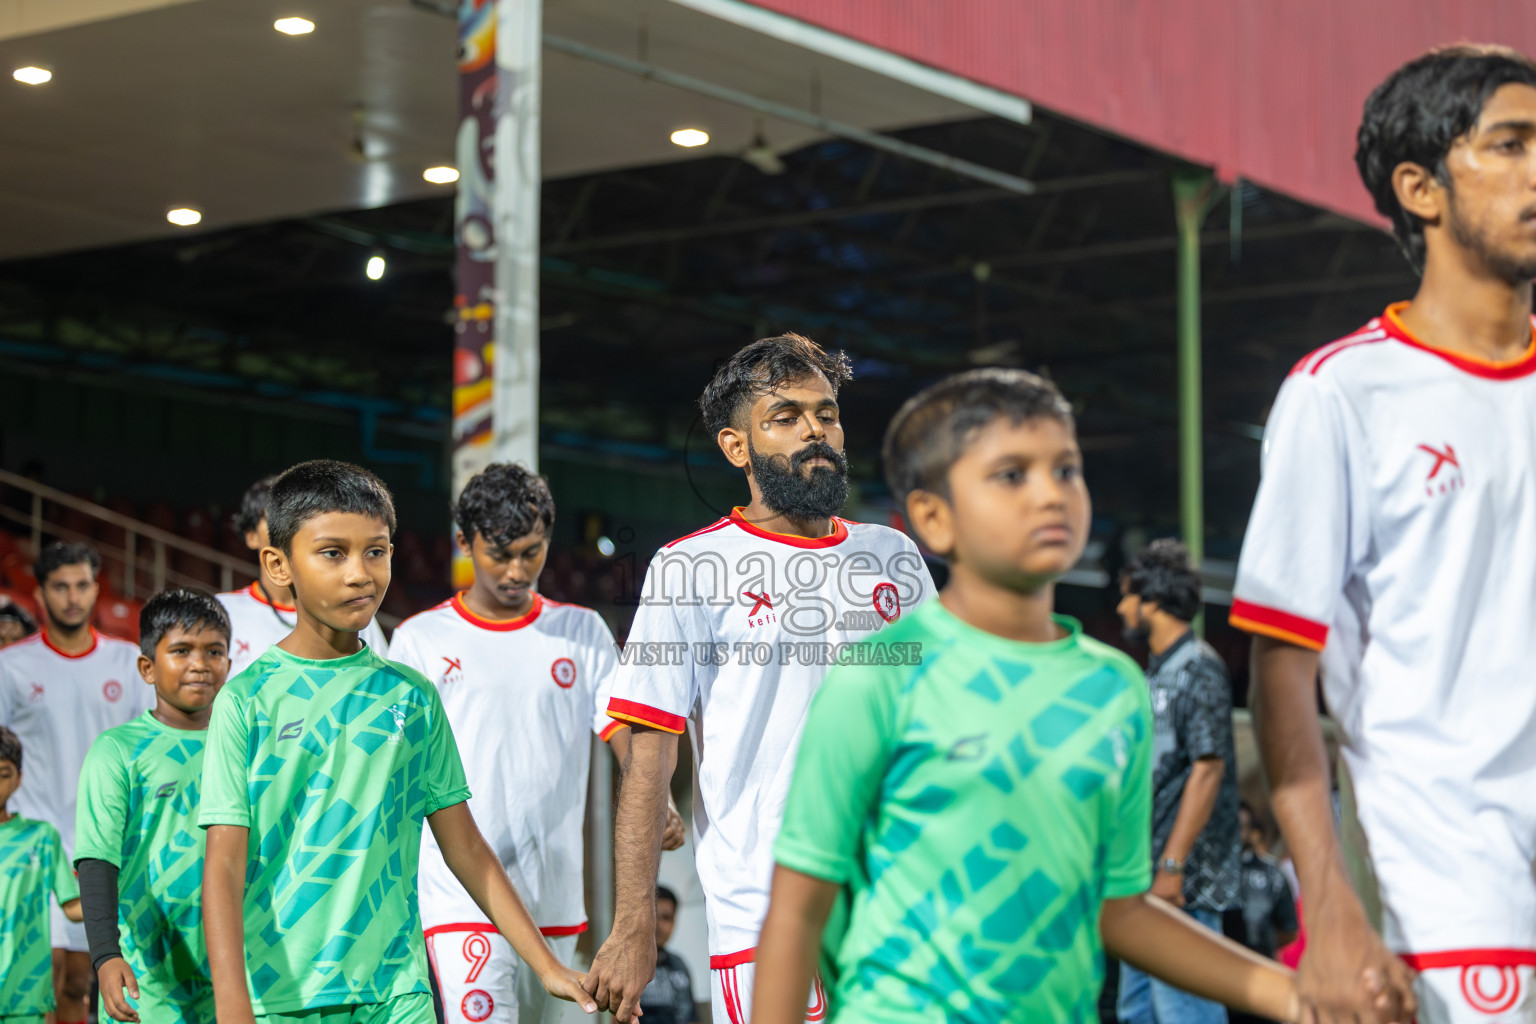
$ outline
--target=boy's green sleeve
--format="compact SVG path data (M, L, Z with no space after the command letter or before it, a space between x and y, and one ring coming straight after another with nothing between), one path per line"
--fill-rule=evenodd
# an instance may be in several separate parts
M1117 809L1106 821L1107 841L1105 864L1105 899L1117 899L1138 895L1150 889L1152 878L1151 829L1152 779L1152 719L1145 684L1132 689L1139 699L1135 710L1121 728L1127 747L1127 760Z
M101 860L121 869L123 843L129 798L129 784L121 749L110 735L101 735L93 742L82 765L77 801L75 855L76 861L87 859Z
M249 762L250 726L246 716L246 701L243 695L226 687L214 701L203 760L198 826L205 828L216 824L250 827Z
M900 673L880 666L841 666L832 668L813 700L801 741L780 832L774 846L775 861L787 868L837 884L847 883L859 873L857 854L863 829L876 812L877 798L896 735L896 696Z
M78 883L74 870L64 854L61 838L55 829L50 828L47 841L51 849L50 854L53 866L51 882L52 890L57 901L60 906L79 897Z
M428 710L427 789L426 815L468 800L471 794L451 726L436 687L415 672L429 700Z

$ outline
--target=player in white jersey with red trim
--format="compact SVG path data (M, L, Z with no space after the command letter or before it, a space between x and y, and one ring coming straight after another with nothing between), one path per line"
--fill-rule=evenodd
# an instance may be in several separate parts
M27 750L27 769L14 799L16 813L51 824L59 831L67 858L73 856L78 782L85 755L99 734L138 716L153 702L153 691L138 680L138 645L96 632L90 623L98 593L99 554L85 545L56 543L44 548L34 565L43 620L39 632L0 650L0 724L12 728ZM83 925L68 921L55 905L51 925L58 1020L63 1024L85 1020L93 972Z
M807 707L828 668L837 660L868 656L872 633L933 593L931 578L914 543L898 530L838 518L849 491L837 392L850 376L847 359L792 333L747 345L720 369L700 400L705 422L731 464L746 471L752 501L714 524L665 546L650 564L609 707L609 715L635 726L616 822L617 905L614 931L595 959L587 984L599 1004L627 1022L655 965L654 891L661 802L676 762L676 735L689 723L697 769L694 814L697 870L704 890L709 930L713 1019L721 1024L744 1024L751 1006L754 952L768 904L776 836ZM817 984L806 1019L824 1017L825 997Z
M229 679L233 679L270 647L290 634L295 626L297 613L290 590L273 583L263 571L259 579L242 589L217 595L230 621L231 630ZM242 533L248 548L256 553L269 544L265 510L274 475L257 480L243 495L240 507L232 517L232 524ZM386 658L389 652L388 644L377 622L373 619L359 636L370 647Z
M617 658L613 637L600 615L592 609L547 599L534 590L548 553L556 506L544 480L519 466L495 463L467 483L454 509L460 547L475 568L471 589L402 623L394 635L392 659L421 671L436 684L464 761L475 819L561 962L572 959L578 935L585 930L583 825L593 733L611 742L622 757L630 731L605 713ZM536 975L524 967L447 867L434 836L423 832L419 901L429 955L449 1024L543 1024L561 1016L559 1004L546 995ZM682 843L681 822L674 813L673 847Z
M1275 805L1300 876L1309 942L1299 972L1303 1000L1322 1021L1410 1017L1416 993L1420 1023L1536 1020L1536 532L1536 346L1531 317L1536 258L1536 64L1511 51L1462 46L1434 52L1397 70L1367 101L1357 157L1363 178L1423 277L1416 296L1300 362L1282 385L1265 435L1262 480L1239 564L1231 622L1253 633L1256 707ZM1335 833L1313 684L1320 664L1328 706L1345 733L1344 752L1384 909L1383 937L1376 936L1349 885ZM1417 986L1393 953L1419 971Z

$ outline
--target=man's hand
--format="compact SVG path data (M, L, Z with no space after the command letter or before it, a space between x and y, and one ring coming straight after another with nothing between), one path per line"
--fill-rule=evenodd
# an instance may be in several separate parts
M1308 899L1308 941L1298 970L1298 986L1304 1021L1315 1021L1319 1024L1355 1024L1356 1020L1395 1024L1409 1024L1418 1009L1412 988L1415 973L1388 949L1368 921L1352 892L1343 892L1328 900Z
M668 800L666 821L661 843L661 848L667 852L681 848L684 844L686 839L686 831L684 822L673 800L669 794Z
M1176 907L1184 907L1186 902L1183 893L1183 874L1175 874L1159 869L1154 876L1151 888L1151 894L1160 898Z
M636 1017L641 993L654 976L657 952L654 917L647 928L644 924L622 931L617 925L595 957L582 987L595 1000L597 1009L611 1011L621 1024L626 1024Z
M583 987L585 976L563 964L556 963L555 967L540 974L540 980L547 993L555 997L577 1003L586 1013L591 1014L597 1012L597 1007Z
M132 969L122 957L114 957L102 964L98 972L98 983L103 1004L112 1019L123 1022L140 1022L140 1017L137 1011L131 1007L124 996L125 988L129 997L137 1000L140 995L135 974Z

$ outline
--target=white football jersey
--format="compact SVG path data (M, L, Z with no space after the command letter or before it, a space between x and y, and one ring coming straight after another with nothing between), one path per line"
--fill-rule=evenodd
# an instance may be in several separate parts
M1536 844L1536 345L1517 362L1494 365L1429 347L1408 333L1398 316L1401 303L1354 334L1306 356L1282 385L1265 433L1260 487L1241 553L1231 622L1241 628L1320 650L1326 699L1345 736L1345 754L1386 909L1386 939L1397 950L1416 954L1482 948L1536 949L1536 887L1531 866Z
M254 583L244 588L216 595L230 619L231 630L229 679L233 679L267 650L290 634L296 622L296 610L292 605L274 604ZM389 646L376 620L371 620L359 636L369 648L388 659Z
M13 812L50 823L59 830L67 856L73 856L78 783L85 755L95 739L104 731L127 722L155 705L154 690L141 677L136 666L140 651L136 643L92 631L93 645L81 655L68 655L51 645L45 629L0 651L0 724L13 729L22 745L22 783L9 805Z
M496 852L536 923L549 935L570 935L585 929L583 831L593 732L606 739L623 726L604 714L617 660L614 638L600 615L591 609L534 595L531 610L514 620L485 620L467 608L459 595L402 623L394 634L391 659L418 670L436 684L461 754L471 795L470 810L492 849ZM419 902L425 929L486 919L447 867L430 828L423 830Z
M625 645L608 713L617 719L681 734L689 718L697 773L693 815L697 869L706 899L713 967L741 963L754 947L767 910L776 838L807 710L820 682L836 658L856 658L875 631L932 594L932 579L913 541L893 528L832 518L833 532L819 540L774 533L745 521L738 507L727 518L663 547L649 565L639 607Z

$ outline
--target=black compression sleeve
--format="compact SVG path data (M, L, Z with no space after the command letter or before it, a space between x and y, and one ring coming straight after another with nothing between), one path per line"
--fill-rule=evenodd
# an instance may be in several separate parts
M85 928L93 967L98 968L109 959L122 956L119 941L118 914L118 883L119 869L110 863L99 859L82 859L76 863Z

